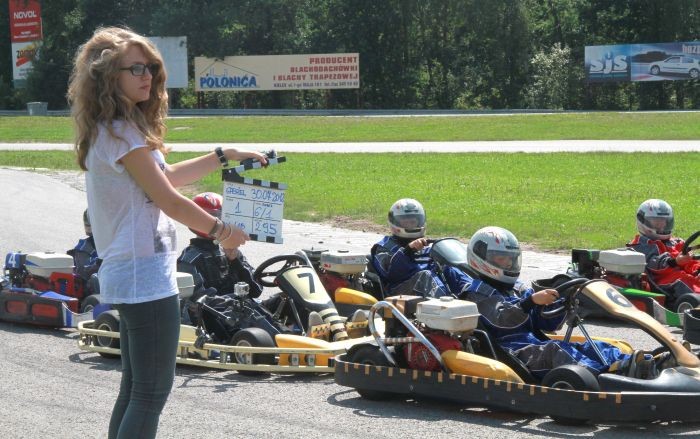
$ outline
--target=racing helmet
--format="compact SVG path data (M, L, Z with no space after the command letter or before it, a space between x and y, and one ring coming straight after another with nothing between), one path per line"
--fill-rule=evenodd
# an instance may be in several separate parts
M88 210L86 209L83 214L83 219L85 235L92 236L91 225L89 217Z
M491 226L480 229L471 237L467 249L467 259L469 268L474 271L484 280L491 280L508 287L512 287L519 277L521 268L521 250L517 238L508 230L498 227Z
M223 200L222 196L213 192L203 192L193 197L192 201L212 216L220 219L221 215ZM191 231L201 238L212 239L207 233L198 231L190 228Z
M670 238L674 227L674 216L672 207L665 201L658 199L650 199L643 202L639 207L636 214L638 231L643 235L650 238L665 240Z
M405 198L397 201L392 205L388 213L388 221L392 234L400 238L409 238L413 239L423 237L425 233L426 216L425 211L421 203L413 199Z

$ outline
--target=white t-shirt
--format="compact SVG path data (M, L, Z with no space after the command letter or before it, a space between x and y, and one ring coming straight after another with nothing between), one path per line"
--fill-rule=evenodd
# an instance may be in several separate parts
M89 215L97 253L103 261L98 273L102 300L106 303L137 303L161 299L178 293L175 275L177 258L176 231L173 220L166 216L147 196L131 177L119 160L129 152L138 148L148 147L142 134L130 124L120 121L113 121L114 132L122 139L112 137L104 124L99 124L96 141L89 149L86 159L86 183ZM160 151L155 150L150 152L161 168L165 167L164 157Z

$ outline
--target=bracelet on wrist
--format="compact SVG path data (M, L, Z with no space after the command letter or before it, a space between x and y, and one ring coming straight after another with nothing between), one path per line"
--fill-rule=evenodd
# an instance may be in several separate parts
M232 229L230 225L225 223L221 231L215 240L220 244L222 242L229 238L232 233ZM227 229L228 233L226 234Z
M221 147L217 147L214 151L218 158L223 168L227 168L229 165L228 159L226 157Z
M223 223L220 219L216 218L215 217L215 222L213 227L212 228L209 233L209 236L214 238L220 233L222 228L223 228Z
M221 240L219 240L219 244L222 244L233 236L233 232L232 228L233 227L229 228L230 232L226 237Z

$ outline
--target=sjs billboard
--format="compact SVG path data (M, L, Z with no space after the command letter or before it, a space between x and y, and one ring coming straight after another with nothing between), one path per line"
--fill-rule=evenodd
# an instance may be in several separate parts
M690 42L593 46L585 46L585 61L586 81L591 82L632 81L650 81L696 79L700 78L700 41Z

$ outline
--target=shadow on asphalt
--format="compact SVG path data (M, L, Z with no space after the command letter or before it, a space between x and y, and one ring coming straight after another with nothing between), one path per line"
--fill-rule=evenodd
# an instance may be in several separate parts
M0 322L0 330L6 332L17 334L28 334L47 335L60 338L71 339L77 332L72 328L54 328L42 326L37 326L23 323L4 322Z
M121 360L119 357L111 358L106 358L96 353L83 351L82 351L69 355L68 358L71 363L86 365L91 369L95 370L114 371L121 371Z
M352 389L331 394L326 400L329 404L353 410L353 414L361 417L406 419L424 421L460 421L465 423L465 428L469 425L478 425L520 433L524 433L549 437L566 438L583 435L597 437L656 437L696 433L700 425L700 421L688 423L672 422L641 424L626 423L598 425L590 424L579 426L569 426L556 423L549 418L499 410L493 410L483 407L467 407L457 404L429 398L407 398L399 396L386 400L374 401L364 399Z

